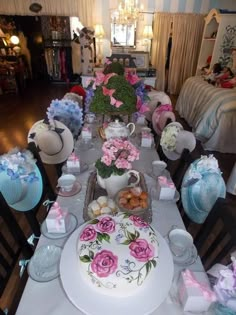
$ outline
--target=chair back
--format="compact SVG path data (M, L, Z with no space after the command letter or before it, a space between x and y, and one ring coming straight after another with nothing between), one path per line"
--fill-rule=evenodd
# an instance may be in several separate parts
M227 261L224 264L230 263L230 255L229 255L236 246L236 222L234 212L235 205L231 201L222 198L218 198L211 211L203 224L197 233L194 240L195 245L200 253L203 264L209 268L216 263L220 263L223 259Z
M2 295L10 277L18 260L21 253L22 253L25 259L30 259L33 254L33 250L28 243L26 238L23 232L17 222L8 205L0 192L0 223L1 227L0 232L0 245L1 250L0 255L0 296Z

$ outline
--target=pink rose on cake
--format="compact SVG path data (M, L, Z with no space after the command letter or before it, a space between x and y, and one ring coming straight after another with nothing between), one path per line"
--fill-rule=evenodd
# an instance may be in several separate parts
M91 264L91 268L94 273L95 273L100 277L106 277L115 272L117 268L118 264L118 257L114 255L111 251L106 250L102 250L102 251L96 254Z
M141 218L139 216L131 215L129 218L134 224L136 227L140 227L140 228L144 227L144 228L149 226L147 222L146 222Z
M143 262L147 262L148 261L154 257L154 249L153 245L148 243L145 239L138 239L134 241L129 245L129 249L131 250L130 254L139 261Z
M115 223L113 219L109 217L103 217L97 224L97 226L96 224L98 230L103 233L111 233L115 231Z
M85 241L93 241L95 240L97 236L97 232L96 231L92 225L88 225L82 232L82 234L80 236L80 240Z

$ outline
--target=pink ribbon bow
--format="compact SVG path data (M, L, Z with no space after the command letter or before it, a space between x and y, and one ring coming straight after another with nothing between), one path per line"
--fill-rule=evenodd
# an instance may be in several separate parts
M124 103L122 102L117 100L113 97L113 93L117 90L113 89L107 89L107 88L103 86L102 88L104 96L105 95L106 97L106 95L110 96L110 101L112 106L113 105L118 108L119 107Z
M106 75L101 72L96 72L96 74L95 85L98 86L102 84L105 84L106 85L111 77L115 76L117 74L115 73L110 73Z
M165 186L170 188L172 189L176 188L175 187L174 183L170 180L169 180L164 176L159 176L158 179L158 181L161 186Z
M215 300L216 302L216 296L215 294L207 285L199 283L194 276L192 272L188 269L186 269L186 270L182 272L184 281L187 287L188 286L195 287L200 289L201 290L203 295L206 300L214 302Z

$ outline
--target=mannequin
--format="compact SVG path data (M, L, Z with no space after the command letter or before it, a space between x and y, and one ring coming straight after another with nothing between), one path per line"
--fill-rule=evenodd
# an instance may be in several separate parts
M85 27L79 32L80 36L79 38L81 49L81 62L82 74L90 74L93 72L94 62L94 52L92 46L94 35L94 29L89 27Z

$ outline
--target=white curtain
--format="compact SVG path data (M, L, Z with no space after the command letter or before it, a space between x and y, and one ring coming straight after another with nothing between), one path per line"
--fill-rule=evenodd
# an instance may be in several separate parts
M33 3L37 2L42 6L42 10L37 14L40 15L49 15L72 16L78 16L80 20L84 26L93 26L93 20L94 0L0 0L0 14L5 15L37 15L29 10L29 6Z
M199 14L181 13L172 14L173 16L172 46L171 51L169 72L168 83L168 92L171 94L179 94L181 88L185 80L189 77L195 75L198 57L204 25L204 15Z
M157 73L156 88L158 90L164 91L165 87L165 66L167 54L167 49L170 32L171 28L172 14L170 13L155 13L154 17L153 32L152 48L151 55L151 62L153 66L157 69Z

